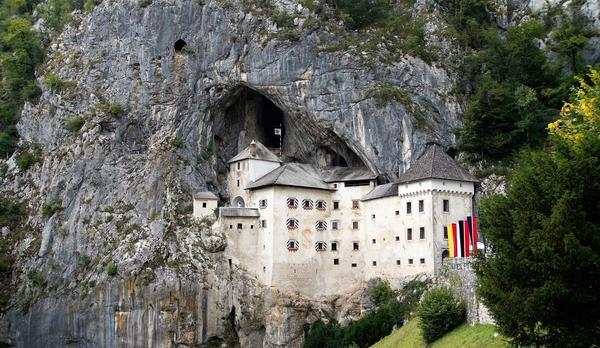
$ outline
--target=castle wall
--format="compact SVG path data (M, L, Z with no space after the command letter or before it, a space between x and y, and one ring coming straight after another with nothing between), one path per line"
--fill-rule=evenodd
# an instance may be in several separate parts
M221 217L220 222L224 232L227 236L227 243L226 254L227 258L232 260L232 263L238 265L255 274L260 278L262 274L262 263L258 261L264 257L260 254L264 251L261 233L258 224L258 218L250 217Z
M217 209L218 200L214 200L194 199L193 202L193 217L201 219L207 216L214 216L215 209ZM206 204L206 207L203 207L203 203Z

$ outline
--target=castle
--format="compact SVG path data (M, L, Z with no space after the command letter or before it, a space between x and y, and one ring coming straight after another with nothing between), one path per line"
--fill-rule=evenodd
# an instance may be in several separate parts
M255 141L229 161L228 190L231 200L230 207L221 207L214 228L222 229L228 240L226 252L230 261L252 273L265 285L298 292L309 296L342 294L372 278L379 277L393 282L419 273L436 274L440 268L444 257L448 256L448 225L472 215L476 179L436 145L429 146L421 157L394 183L377 185L377 176L367 168L340 167L318 168L308 164L284 163L261 143ZM194 195L194 216L200 218L214 214L217 204L217 197L208 191Z

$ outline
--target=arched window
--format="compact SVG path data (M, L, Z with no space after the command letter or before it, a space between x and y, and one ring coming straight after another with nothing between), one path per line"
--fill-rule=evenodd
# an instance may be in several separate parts
M180 39L176 41L174 45L174 48L176 52L181 52L187 45L187 44L184 40Z
M310 199L304 199L302 202L302 206L304 210L309 210L313 209L313 201Z
M293 197L289 197L288 199L287 197L287 207L291 209L296 209L298 206L298 201L297 199Z
M322 220L318 220L315 224L315 227L317 231L323 231L327 229L327 222Z
M297 219L293 218L288 218L290 219L287 219L286 225L289 230L298 229L299 225L299 221Z
M239 196L236 196L233 201L233 206L236 207L241 208L245 207L245 203L243 198Z
M263 200L259 200L259 208L262 209L266 209L267 207L267 200L265 199L261 199Z
M441 255L442 259L442 263L444 259L449 257L449 251L447 250L443 250Z
M293 252L297 251L299 248L299 242L296 240L290 239L292 240L288 240L286 246L288 250L288 251Z
M315 242L315 250L319 252L326 251L327 249L327 243L322 241L319 241Z
M326 210L326 202L323 200L317 200L316 203L316 209L319 210Z

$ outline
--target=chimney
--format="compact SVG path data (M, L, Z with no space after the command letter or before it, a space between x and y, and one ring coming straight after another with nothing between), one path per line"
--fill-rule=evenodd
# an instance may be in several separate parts
M256 157L257 153L256 141L252 140L249 151L250 151L250 155L253 157Z

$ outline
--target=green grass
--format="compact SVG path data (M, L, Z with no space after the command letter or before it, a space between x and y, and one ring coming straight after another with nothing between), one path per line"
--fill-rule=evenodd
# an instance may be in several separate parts
M483 325L479 324L472 326L467 324L463 324L429 346L429 348L452 348L456 347L467 348L477 348L481 347L492 348L501 348L509 346L506 340L501 336L494 337L496 330L493 325ZM417 320L411 320L403 327L384 338L370 348L426 348Z

